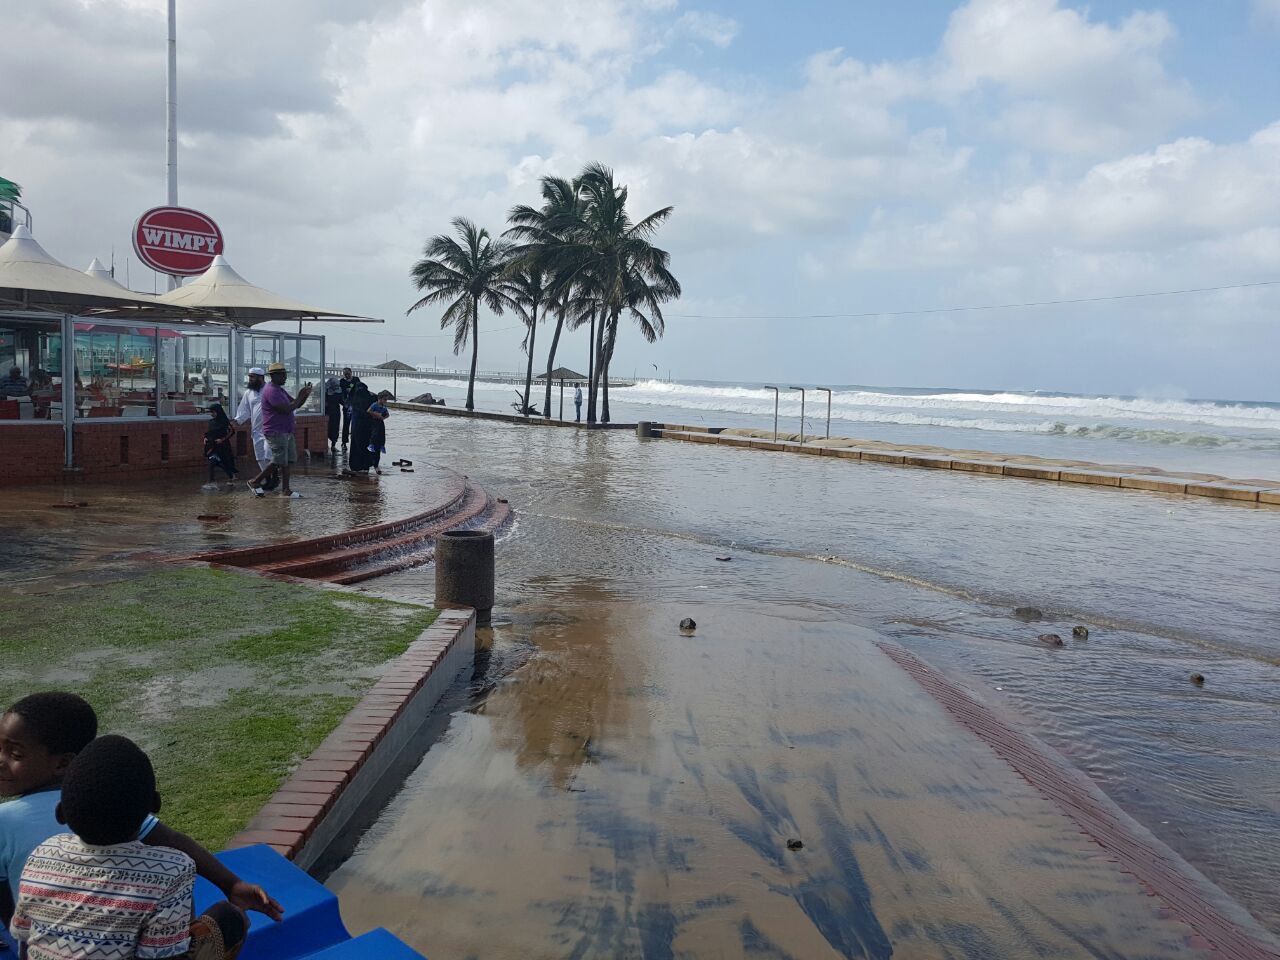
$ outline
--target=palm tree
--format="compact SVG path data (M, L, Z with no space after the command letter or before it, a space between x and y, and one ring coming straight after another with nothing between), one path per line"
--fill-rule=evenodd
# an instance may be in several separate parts
M557 247L577 223L580 203L578 182L548 175L541 180L542 208L538 209L525 205L514 206L507 217L511 227L503 234L520 242L513 252L513 262L527 267L536 264L547 279L548 297L556 313L556 323L547 360L543 416L549 419L551 415L552 382L551 376L560 339L567 320L573 328L575 281L572 270L553 269L548 253ZM525 402L528 406L528 387Z
M607 423L607 385L608 365L616 343L618 321L628 311L650 343L663 333L663 320L659 304L680 295L680 286L669 270L669 255L649 242L674 209L666 206L633 223L627 212L628 189L615 183L613 171L602 164L591 164L573 181L550 177L542 178L543 208L515 207L508 217L513 226L505 233L522 241L518 256L539 264L547 277L558 320L547 367L550 374L562 326L590 325L588 422L596 422L598 388L604 383L600 412ZM550 383L548 379L544 414L550 416Z
M455 356L471 340L472 355L465 408L474 410L474 386L478 355L478 314L481 302L495 315L501 315L506 307L515 305L502 287L510 246L505 240L493 240L487 231L465 218L460 217L450 221L458 238L439 234L427 241L423 256L412 268L411 276L418 290L430 291L405 312L410 313L425 306L451 301L441 317L440 326L442 330L453 327Z
M657 268L651 273L639 268L633 263L625 263L623 307L636 324L645 340L651 344L663 335L665 324L660 304L680 297L681 287L667 267L670 258L666 252L650 246L648 249L652 257L651 267ZM611 317L605 344L603 363L601 422L610 423L608 384L608 376L617 338L619 313Z
M596 390L608 379L606 342L616 342L618 320L626 309L645 319L640 329L646 338L662 336L662 311L653 312L658 303L680 295L680 285L669 269L671 255L648 242L672 213L673 207L662 207L635 224L627 213L627 188L614 183L613 170L602 164L590 164L576 180L580 201L573 209L559 211L559 219L547 225L554 241L548 242L543 254L545 265L578 285L582 296L594 299L596 320L591 341L591 373L586 420L596 422Z
M521 346L527 355L526 381L522 404L524 415L528 416L530 400L536 328L539 318L539 310L549 301L551 293L548 280L535 258L511 262L504 291L512 301L514 308L524 322L528 331Z

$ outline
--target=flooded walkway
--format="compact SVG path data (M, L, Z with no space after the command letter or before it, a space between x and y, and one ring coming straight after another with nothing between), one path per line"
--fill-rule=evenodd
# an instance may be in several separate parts
M498 957L1203 957L1206 943L946 710L875 645L885 636L915 650L1018 726L1051 741L1153 831L1269 923L1275 920L1276 800L1265 788L1280 707L1265 680L1278 672L1256 631L1237 629L1259 610L1253 573L1274 565L1275 549L1254 518L1215 504L1000 483L873 466L855 472L821 458L767 458L744 452L430 418L397 437L451 455L459 469L508 493L519 520L498 547L498 619L469 691L442 722L444 732L331 881L352 924L386 924L433 958ZM430 596L430 571L413 570L372 582L367 588L387 596ZM1095 628L1092 640L1051 652L1036 634L1069 629L1077 616ZM1026 597L1046 606L1044 624L1021 623L1011 613ZM1209 672L1214 687L1195 692L1185 680L1191 668ZM699 623L692 637L675 628L685 615ZM1159 580L1159 604L1143 604Z
M965 730L874 645L875 634L802 610L759 604L618 603L603 585L548 584L536 657L455 722L446 745L431 753L373 835L331 881L354 925L386 925L435 957L845 957L1200 956L1189 927L1160 915L1160 904L1115 865L1057 809ZM689 612L699 621L695 636L683 637L674 625Z
M75 580L88 573L100 575L154 562L154 556L185 556L216 550L251 547L320 536L418 513L448 498L459 477L447 467L420 462L408 474L392 468L381 477L342 477L339 465L319 461L296 468L294 486L305 498L290 502L272 494L256 498L243 483L221 484L212 490L202 488L203 474L181 473L169 478L142 481L6 488L0 500L0 527L10 540L22 543L22 551L8 551L0 559L0 589L41 589L47 580Z

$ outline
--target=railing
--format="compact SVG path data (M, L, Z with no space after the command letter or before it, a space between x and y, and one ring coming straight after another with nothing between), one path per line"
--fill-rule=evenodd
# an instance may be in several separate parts
M351 363L332 363L326 366L326 375L340 376L344 369L350 368L354 374L362 379L377 378L393 379L393 371L378 368L374 366ZM408 378L428 378L466 381L469 376L469 369L439 368L430 368L425 370L399 371L398 376ZM523 385L525 381L525 374L502 371L483 371L477 370L476 377L477 382ZM630 378L621 378L610 376L609 381L610 388L635 386L637 381ZM544 376L545 372L534 371L534 383L539 382L539 377ZM586 380L585 376L582 381L585 386Z

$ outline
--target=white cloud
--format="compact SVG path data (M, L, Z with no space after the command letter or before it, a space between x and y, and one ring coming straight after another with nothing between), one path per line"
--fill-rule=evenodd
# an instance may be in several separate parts
M1280 0L1254 0L1253 7L1255 19L1259 22L1275 26L1280 26Z
M1115 25L1091 21L1086 13L1063 5L1056 0L972 0L953 12L937 53L930 59L872 65L840 58L838 50L814 57L807 68L810 79L843 92L860 103L881 106L908 100L938 100L974 112L980 125L1006 139L1036 151L1099 155L1147 143L1197 111L1197 102L1186 84L1168 75L1162 61L1177 33L1163 13L1137 12Z
M1280 122L1260 130L1242 143L1217 145L1201 138L1183 138L1141 153L1094 165L1076 179L1035 179L995 196L974 196L953 204L941 218L922 221L885 217L858 239L851 262L863 269L908 269L922 265L951 266L1017 257L1027 250L1062 251L1106 255L1121 251L1158 252L1193 244L1216 244L1273 227L1280 219ZM1280 271L1280 260L1270 260L1269 268ZM1259 245L1251 261L1269 246Z
M692 40L708 42L720 49L727 48L739 34L739 25L735 20L718 14L700 11L690 11L683 14L676 22L670 35L674 39L685 37Z

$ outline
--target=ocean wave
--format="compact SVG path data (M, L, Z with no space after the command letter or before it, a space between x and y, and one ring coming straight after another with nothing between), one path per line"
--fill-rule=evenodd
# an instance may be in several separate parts
M1280 453L1280 406L1097 396L1072 396L1019 393L935 392L922 394L876 390L855 389L833 391L831 407L832 422L951 428L988 432L1046 434L1086 440L1094 439L1202 448L1264 449ZM673 408L702 414L729 413L771 420L774 412L774 392L757 387L641 381L631 388L613 388L614 401L636 406ZM422 388L464 392L466 381L419 375L399 378ZM806 423L819 426L826 417L826 395L810 391L806 412ZM476 381L476 393L507 400L518 391L513 385ZM778 415L793 420L800 416L800 403L796 392L781 392ZM542 397L542 385L536 385L535 396Z
M1124 429L1135 431L1133 438L1150 429L1155 439L1162 430L1175 434L1192 434L1201 439L1218 435L1215 430L1242 431L1263 436L1275 432L1280 440L1280 406L1206 401L1164 400L1102 396L1071 396L1022 393L938 393L916 394L869 390L837 390L830 396L833 421L902 423L987 430L1065 433L1084 427L1084 435L1106 436L1111 429L1119 439ZM617 393L618 399L641 405L657 405L773 416L774 392L756 387L703 385L646 381ZM800 404L794 392L782 392L778 413L790 417L799 416ZM807 412L826 411L826 395L811 393ZM1210 429L1183 431L1169 428L1176 424ZM1173 442L1166 437L1156 442Z

